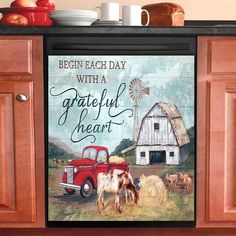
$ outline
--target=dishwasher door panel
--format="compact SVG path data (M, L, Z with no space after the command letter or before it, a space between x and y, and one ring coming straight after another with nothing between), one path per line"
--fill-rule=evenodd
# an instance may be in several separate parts
M188 39L164 42L159 39L148 38L143 41L139 39L131 46L131 39L113 41L109 44L92 38L87 44L82 39L70 38L66 41L49 39L47 61L47 79L46 86L48 131L47 144L47 180L48 186L47 197L48 201L47 218L48 226L195 226L195 112L195 54L194 41ZM142 48L137 52L137 47Z

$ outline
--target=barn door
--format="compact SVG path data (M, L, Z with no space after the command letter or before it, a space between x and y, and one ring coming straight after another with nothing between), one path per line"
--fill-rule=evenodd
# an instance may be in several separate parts
M159 163L165 163L166 161L166 151L151 151L149 152L150 160L150 164Z

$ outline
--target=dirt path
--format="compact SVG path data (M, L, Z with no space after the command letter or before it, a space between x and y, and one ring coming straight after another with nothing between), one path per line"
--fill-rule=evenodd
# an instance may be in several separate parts
M49 186L51 186L50 190L49 191L49 197L50 201L57 203L60 203L66 206L77 207L79 206L82 207L96 206L96 201L97 195L96 196L96 191L95 189L93 195L89 198L83 198L78 191L73 195L69 195L65 193L64 189L62 189L59 185L63 171L63 169L61 168L52 168L51 171L49 181ZM157 175L159 171L160 171L166 166L163 164L154 164L156 165L144 166L130 166L130 172L134 180L139 179L142 174L147 175L145 176L153 175ZM182 192L183 190L179 188L174 189L170 186L169 190L178 192Z
M74 196L66 195L64 195L64 190L58 186L61 181L61 179L63 172L63 168L52 168L50 169L49 178L49 185L51 188L51 192L49 189L49 195L52 196L52 195L56 198L60 199L61 198L66 201L75 201ZM164 165L162 164L155 164L157 165L143 166L134 166L136 165L130 166L130 172L133 178L141 178L139 177L143 174L147 176L150 175L155 175L159 172L157 171L160 170L164 168ZM85 201L81 201L81 204L85 203L83 202Z
M165 165L163 164L154 164L156 165L142 166L132 165L130 168L130 172L133 178L138 178L143 174L147 176L152 175L157 175L158 171L164 168Z

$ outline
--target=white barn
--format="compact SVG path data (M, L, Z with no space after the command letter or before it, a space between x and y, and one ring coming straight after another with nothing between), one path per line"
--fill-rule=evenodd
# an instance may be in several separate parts
M178 165L182 163L187 160L188 154L188 146L190 139L182 118L176 106L172 104L164 103L160 102L155 104L147 114L143 117L140 128L135 147L136 157L136 164L141 165L146 165L156 163L164 163L170 165Z

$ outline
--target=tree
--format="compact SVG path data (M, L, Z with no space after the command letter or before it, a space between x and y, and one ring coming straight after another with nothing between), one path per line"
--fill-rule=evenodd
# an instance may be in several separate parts
M121 140L121 141L118 146L116 146L115 150L110 154L112 155L116 155L120 156L121 155L121 151L133 145L135 143L129 139L125 139Z
M192 127L188 129L188 133L190 138L190 145L189 150L190 154L192 154L193 155L195 151L195 132L194 127Z

